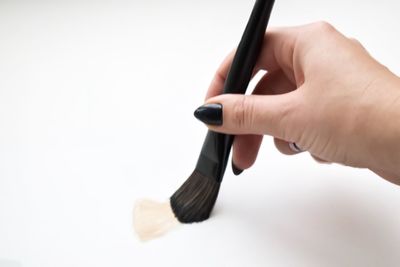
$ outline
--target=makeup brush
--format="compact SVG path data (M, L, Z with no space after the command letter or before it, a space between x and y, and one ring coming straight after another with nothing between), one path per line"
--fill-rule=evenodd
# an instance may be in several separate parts
M221 182L223 178L234 137L235 136L208 131L195 169L192 174L180 188L171 196L170 201L171 207L176 217L180 222L185 223L199 222L208 219L217 198ZM254 6L249 20L238 47L224 85L223 93L238 94L244 94L251 79L252 73L262 45L266 29L274 1L272 0L257 0Z
M176 219L182 223L186 223L199 222L208 219L216 201L224 174L232 145L234 136L208 131L199 156L197 164L192 174L174 194L170 198L170 203L160 203L149 200L145 200L138 202L135 208L134 221L135 228L139 236L142 240L146 240L162 234L177 223ZM244 94L251 79L252 73L261 48L274 0L256 0L250 17L237 49L223 88L223 93L238 94Z

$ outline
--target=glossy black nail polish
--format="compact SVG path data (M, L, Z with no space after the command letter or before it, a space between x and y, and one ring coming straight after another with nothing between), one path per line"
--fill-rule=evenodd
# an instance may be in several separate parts
M195 117L204 123L210 125L222 125L223 123L222 105L220 104L206 104L201 106L195 110L194 115Z
M239 175L243 172L243 170L236 167L233 161L231 162L232 166L232 170L234 174L234 175L238 176Z

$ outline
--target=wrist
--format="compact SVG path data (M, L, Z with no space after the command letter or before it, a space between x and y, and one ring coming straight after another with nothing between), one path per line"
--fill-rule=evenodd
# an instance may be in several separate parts
M387 179L400 185L400 79L391 73L390 72L390 77L386 77L382 82L378 82L380 88L375 88L380 94L374 107L374 112L371 113L371 117L367 122L371 126L367 135L369 139L365 145L369 148L369 152L371 159L367 167Z

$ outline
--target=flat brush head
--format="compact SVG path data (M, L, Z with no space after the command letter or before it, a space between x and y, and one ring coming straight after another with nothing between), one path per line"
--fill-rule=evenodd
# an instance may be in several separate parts
M185 223L201 222L208 219L216 201L220 187L220 183L215 180L215 178L205 176L195 169L192 174L178 190L171 196L170 201L171 207L176 217L180 222Z

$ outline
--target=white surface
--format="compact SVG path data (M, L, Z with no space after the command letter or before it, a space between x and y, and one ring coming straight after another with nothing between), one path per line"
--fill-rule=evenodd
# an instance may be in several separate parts
M252 1L62 1L0 2L0 267L107 266L398 266L400 259L400 189L365 170L357 170L335 165L326 166L315 164L307 154L288 158L275 151L270 138L266 138L256 166L237 178L228 169L212 219L204 223L184 226L161 239L141 244L132 232L132 210L135 199L146 196L162 199L173 193L192 171L206 130L192 115L193 110L201 104L208 84L216 68L227 52L237 44L252 6ZM331 22L347 35L358 38L377 59L399 74L400 47L398 15L400 5L398 1L384 1L379 5L374 1L277 1L270 24L276 26L301 24L323 19Z

